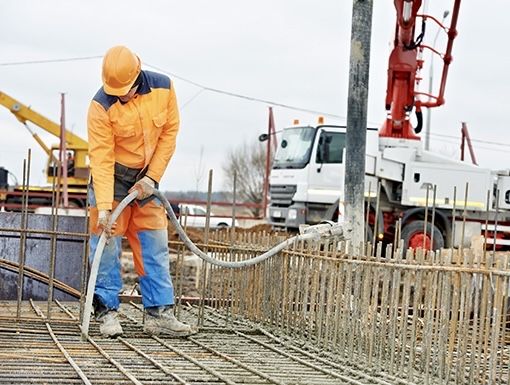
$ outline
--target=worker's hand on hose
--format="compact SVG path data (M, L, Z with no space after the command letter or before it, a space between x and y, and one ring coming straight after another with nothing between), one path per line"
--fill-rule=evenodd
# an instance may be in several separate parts
M103 231L105 233L107 240L111 238L116 228L117 224L115 221L110 227L109 223L111 216L111 211L109 210L99 210L98 214L98 218L97 227Z
M151 196L154 192L155 183L153 180L146 176L144 176L144 177L134 184L129 191L130 193L136 190L138 193L137 199L142 200L147 198Z

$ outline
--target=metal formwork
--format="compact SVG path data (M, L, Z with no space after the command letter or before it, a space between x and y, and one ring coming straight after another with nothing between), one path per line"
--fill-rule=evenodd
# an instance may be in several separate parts
M0 270L0 299L16 300L18 291L18 274L20 263L20 249L25 257L21 259L24 273L23 292L24 299L45 300L48 294L48 280L50 275L50 265L53 254L54 266L54 281L66 284L65 288L57 284L55 292L55 298L66 301L76 298L68 292L80 293L85 239L87 235L85 231L85 218L73 216L59 216L56 220L56 231L52 230L54 218L50 215L32 214L27 214L27 228L20 232L24 213L0 212L0 264L4 268ZM33 274L34 270L37 274Z

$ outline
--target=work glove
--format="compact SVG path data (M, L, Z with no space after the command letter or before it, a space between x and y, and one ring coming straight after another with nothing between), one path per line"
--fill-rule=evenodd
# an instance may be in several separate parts
M129 191L129 193L130 193L136 190L138 193L137 199L139 200L143 200L151 196L154 192L155 183L153 180L146 176L144 176L144 177L134 184Z
M107 240L111 238L116 228L117 224L115 221L110 227L109 223L111 216L111 211L109 210L99 210L98 214L98 218L97 227L102 230L105 234L107 238Z

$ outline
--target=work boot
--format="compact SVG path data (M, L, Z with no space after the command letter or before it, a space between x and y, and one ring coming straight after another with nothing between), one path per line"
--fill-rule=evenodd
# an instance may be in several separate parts
M197 329L190 326L177 320L174 314L172 306L161 306L159 307L154 307L146 308L146 313L144 327L144 331L149 334L154 335L165 334L176 337L183 337L198 333Z
M120 323L118 319L118 315L117 310L109 309L100 301L98 297L94 296L93 302L95 318L97 321L101 323L100 327L100 331L103 336L109 338L114 338L123 334L123 330Z
M110 338L114 338L123 334L123 330L121 325L118 319L118 313L114 310L110 310L99 318L97 320L101 322L100 329L101 334L105 337Z

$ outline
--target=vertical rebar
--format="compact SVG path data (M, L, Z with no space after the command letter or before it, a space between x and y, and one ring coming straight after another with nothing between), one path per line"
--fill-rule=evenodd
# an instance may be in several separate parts
M229 260L233 261L232 260L232 255L234 252L235 243L236 235L235 223L236 217L236 209L237 187L237 172L234 172L233 179L232 202L232 224L230 234L230 241ZM232 304L233 297L227 297L227 305L226 309L227 314L225 321L227 325L231 316ZM233 275L234 273L231 268L228 272L229 278L227 284L227 296L230 292L231 284L233 280Z
M498 348L499 334L501 327L500 325L503 318L507 315L502 314L503 300L508 290L503 283L504 277L498 275L494 277L495 282L493 294L494 298L494 302L491 317L490 337L492 346L490 350L489 359L488 381L491 385L496 383L498 354ZM495 262L495 268L501 271L502 265L502 259L497 259ZM499 190L497 190L497 195L499 195ZM497 202L497 207L499 206Z
M184 268L185 270L184 261L184 253L186 249L183 244L180 244L178 248L177 255L176 277L177 285L177 293L176 316L179 320L180 318L182 307L183 285ZM179 219L183 226L185 232L187 231L188 215L188 209L183 209L184 213L180 213Z
M368 238L369 231L369 218L370 214L371 194L371 182L370 180L368 187L368 197L366 201L365 223L364 234L364 236L363 241L365 245L364 250L364 254L367 254L367 244L371 242Z
M486 258L487 248L488 228L489 219L491 210L490 209L490 204L491 190L487 190L486 205L486 210L485 225L484 234L483 255L483 260L487 259Z
M497 241L498 229L497 231L498 226L499 212L499 204L500 190L496 188L496 195L495 199L496 199L495 209L494 224L494 228L493 239L494 239L492 251L492 261L495 261L496 245Z
M89 236L83 240L83 254L81 274L80 283L80 305L79 322L81 323L83 320L83 313L85 301L89 262L88 263L89 247ZM89 214L89 210L88 187L87 190L87 195L85 209L84 234L89 232L89 221L90 219Z
M457 186L454 186L453 195L453 199L452 216L452 220L451 243L452 251L455 244L455 239L456 219L456 200L457 190Z
M25 217L27 214L25 209L25 205L27 190L27 161L28 160L24 159L23 164L23 170L22 193L22 200L20 218L20 230L21 228L20 236L18 266L19 266L17 288L17 305L16 318L19 322L21 311L21 305L23 293L24 279L25 252L26 238L25 225Z
M422 248L426 250L426 242L428 235L427 227L428 221L429 200L429 194L430 186L427 182L426 189L426 199L425 204L424 223L424 229L423 233L424 235L423 240L423 244ZM432 230L433 232L433 228L432 226Z
M378 233L379 221L380 198L381 192L381 183L379 179L377 185L376 201L375 216L373 234L372 246L372 250L376 250L376 241ZM384 229L384 222L382 225Z
M58 226L58 217L59 201L55 199L52 203L52 208L51 212L52 220L52 230L50 254L49 266L48 273L49 277L48 286L47 311L47 316L49 321L51 318L51 308L53 296L54 283L55 271L56 258L57 246L57 237L56 233ZM55 178L53 178L52 185L52 196L55 197ZM60 162L59 167L60 169Z
M211 207L212 193L212 187L213 171L211 168L209 171L208 184L207 203L206 220L204 232L204 242L205 244L204 253L208 253L209 234L210 224ZM199 327L203 326L204 316L204 305L207 287L206 282L208 266L208 262L202 261L201 282L201 296L200 300L199 309L198 325Z
M399 246L399 242L400 236L399 227L401 223L401 218L397 218L399 219L395 222L395 227L393 248L392 252L394 256Z
M467 202L468 196L469 182L466 182L465 187L464 204L463 213L462 215L463 219L461 231L460 244L460 254L463 258L464 245L465 229L465 227L467 216Z
M436 208L436 201L437 185L433 185L433 199L432 204L431 227L431 243L430 241L431 246L431 250L436 251L434 247L435 220Z

